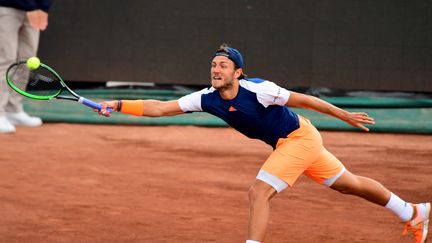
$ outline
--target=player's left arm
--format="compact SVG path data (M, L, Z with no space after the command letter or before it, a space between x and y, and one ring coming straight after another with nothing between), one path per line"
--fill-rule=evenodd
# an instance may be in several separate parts
M303 108L312 110L333 116L341 120L346 122L351 125L366 131L370 130L362 124L375 124L374 119L364 112L350 112L335 106L321 99L312 96L290 91L290 95L286 105L292 107Z

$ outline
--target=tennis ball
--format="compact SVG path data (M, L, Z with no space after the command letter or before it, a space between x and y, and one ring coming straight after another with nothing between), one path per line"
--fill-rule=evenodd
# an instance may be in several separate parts
M27 60L26 64L29 69L34 70L38 68L39 68L40 64L40 59L37 57L31 57Z

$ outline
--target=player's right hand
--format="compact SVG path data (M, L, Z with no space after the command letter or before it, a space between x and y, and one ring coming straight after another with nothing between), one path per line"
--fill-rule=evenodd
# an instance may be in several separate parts
M98 114L106 117L110 117L111 115L111 111L110 113L107 109L109 106L112 110L113 111L117 111L118 109L117 104L118 106L118 101L116 100L112 100L114 101L103 101L99 103L103 107L100 110L96 109L93 110L96 112L98 112Z

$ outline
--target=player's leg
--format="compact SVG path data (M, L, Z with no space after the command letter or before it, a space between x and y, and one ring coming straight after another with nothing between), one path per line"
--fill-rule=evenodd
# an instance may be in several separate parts
M348 171L345 172L330 188L331 188L345 194L355 195L374 203L383 206L399 217L401 221L406 223L406 228L403 234L406 234L409 229L414 236L416 242L420 243L425 242L427 236L429 219L430 215L431 207L430 203L411 204L403 200L383 186L381 183L369 178L355 175Z
M345 194L355 195L367 200L378 205L384 206L390 201L391 192L380 183L372 179L365 177L354 175L350 171L346 170L340 178L338 178L330 188Z
M271 198L273 198L278 192L270 185L260 180L256 180L249 190L249 197L250 207L249 218L248 233L249 231L248 239L254 240L257 242L261 242L264 238L268 222L269 216L270 206L269 208Z
M270 201L276 194L281 192L289 186L292 186L301 174L308 168L311 163L317 159L323 148L321 136L313 127L308 120L300 117L300 128L293 132L285 139L280 139L277 147L265 162L257 176L257 180L251 188L249 193L250 203L250 215L248 239L257 242L261 242L264 238L267 226L269 215L269 209Z
M324 149L319 159L312 164L305 172L306 175L318 182L328 186L333 189L342 193L357 196L376 204L383 206L399 217L403 222L407 222L408 229L410 228L418 242L424 242L427 232L427 227L430 211L430 204L426 203L420 204L411 204L406 202L390 191L377 181L366 177L356 175L345 169L341 170L338 174L334 175L334 171L339 167L343 167L342 163L333 155Z

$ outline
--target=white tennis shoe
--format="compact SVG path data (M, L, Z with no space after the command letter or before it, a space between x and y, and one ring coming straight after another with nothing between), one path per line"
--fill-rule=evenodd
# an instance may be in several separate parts
M17 112L13 113L11 112L7 112L6 114L6 118L8 119L10 123L14 125L18 125L30 127L34 127L41 126L42 124L42 120L38 117L33 117L24 112Z
M421 203L419 204L413 204L413 205L415 212L415 216L413 219L406 223L406 226L403 235L406 235L409 231L413 234L415 243L425 243L426 241L428 231L428 227L429 219L431 211L431 204L429 203Z
M14 125L10 123L10 121L4 116L0 116L0 133L14 133L16 130Z

